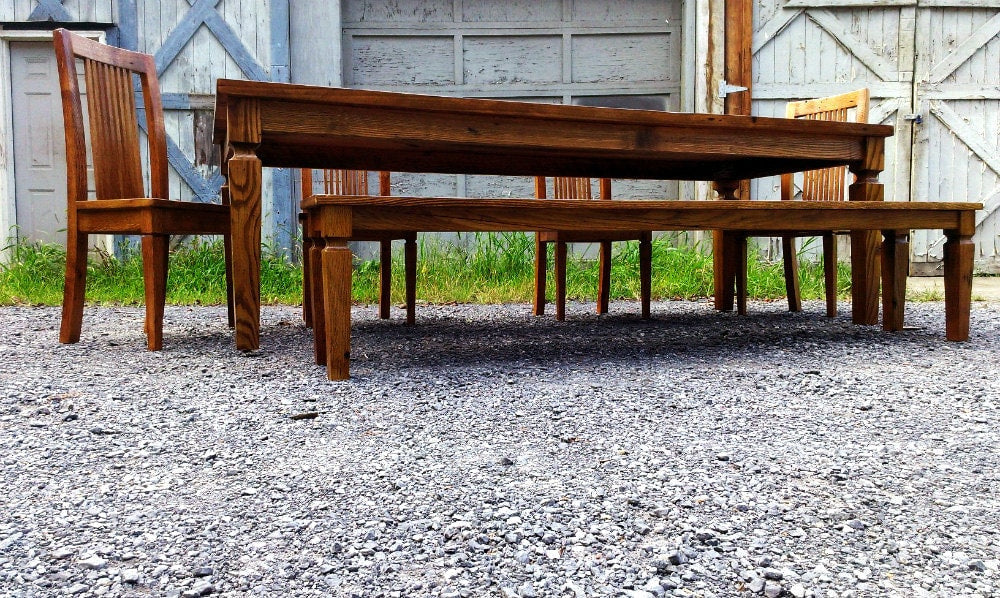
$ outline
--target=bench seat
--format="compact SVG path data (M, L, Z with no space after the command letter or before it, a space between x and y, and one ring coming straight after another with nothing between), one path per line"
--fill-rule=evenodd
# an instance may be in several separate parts
M945 285L946 337L954 341L968 340L974 248L975 212L983 207L978 203L929 202L913 203L870 201L832 202L761 201L715 200L711 201L615 200L611 201L512 199L483 199L440 197L353 197L317 195L303 201L302 208L310 213L310 236L326 240L314 284L321 284L326 310L313 308L317 363L326 364L330 380L348 377L352 256L346 241L357 236L401 229L428 232L575 230L704 230L780 232L789 231L849 231L860 235L873 230L882 234L881 279L883 302L883 329L902 330L910 229L942 229L948 239L945 245ZM876 271L865 275L878 282L877 260Z

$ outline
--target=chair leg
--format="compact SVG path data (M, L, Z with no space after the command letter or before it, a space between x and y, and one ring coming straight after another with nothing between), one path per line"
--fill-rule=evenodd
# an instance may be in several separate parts
M227 308L228 328L235 328L235 311L234 307L233 274L232 247L230 235L224 235L223 239L224 247L224 258L226 274L226 286Z
M651 233L644 233L639 242L640 291L641 303L641 317L644 319L649 319L651 310L651 292L652 254Z
M145 327L147 335L147 346L150 351L159 351L162 347L162 328L166 289L169 237L164 235L144 235L142 239L142 252L146 309Z
M415 322L416 286L417 266L416 268L417 255L416 233L411 233L405 238L404 251L405 289L406 313L406 323L412 326Z
M555 271L556 293L556 319L559 321L565 321L566 289L566 272L567 250L567 243L559 241L555 245Z
M790 312L798 312L802 311L801 299L799 285L797 256L795 245L794 237L788 236L782 236L782 245L784 273L786 288L786 293Z
M837 313L837 264L838 260L837 255L836 240L834 234L828 233L823 235L823 239L825 286L826 308L828 317L836 317Z
M747 249L748 237L744 235L733 234L733 246L732 248L735 260L736 280L735 290L738 315L747 315L747 289L748 267L748 254Z
M313 325L312 318L312 297L310 281L311 280L310 261L311 249L313 245L313 240L307 237L303 237L302 259L303 291L303 319L306 327L310 329Z
M59 339L61 343L75 343L79 341L81 332L87 270L87 257L88 235L70 229L67 233L67 255L63 305Z
M547 243L542 241L538 240L538 234L536 231L535 252L535 278L533 308L533 315L538 316L544 315L545 303L547 264Z
M608 313L610 298L610 286L612 259L612 244L609 240L600 242L599 261L598 293L596 310L599 315Z
M379 318L386 319L390 318L391 295L391 240L384 239L380 241L380 271Z

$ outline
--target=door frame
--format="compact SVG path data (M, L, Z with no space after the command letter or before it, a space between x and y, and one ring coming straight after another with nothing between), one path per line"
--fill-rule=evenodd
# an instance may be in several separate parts
M6 247L13 227L17 225L12 103L13 99L13 84L10 65L11 53L10 44L21 42L52 42L52 29L24 30L0 30L0 81L6 82L0 92L0 137L3 141L3 145L0 149L0 250ZM102 30L80 30L75 33L102 43L106 43L106 32ZM96 244L103 249L110 250L113 246L113 235L95 235ZM9 252L0 251L0 260L6 261Z

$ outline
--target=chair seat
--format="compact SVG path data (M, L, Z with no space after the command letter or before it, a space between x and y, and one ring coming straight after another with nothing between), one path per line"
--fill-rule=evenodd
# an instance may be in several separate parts
M230 234L229 207L225 205L153 198L132 198L126 199L91 200L77 203L78 223L81 232L120 234Z
M650 231L536 231L537 240L543 242L591 243L595 242L612 241L622 241L637 240L650 235Z

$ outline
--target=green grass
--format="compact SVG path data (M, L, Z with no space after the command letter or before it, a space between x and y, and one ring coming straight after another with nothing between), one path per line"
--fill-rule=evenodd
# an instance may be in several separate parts
M421 237L418 255L418 299L433 303L473 303L530 302L533 293L534 241L525 233L473 234L468 248ZM61 302L66 253L60 246L20 243L6 248L10 259L0 266L0 304L57 305ZM713 291L712 258L704 250L686 243L684 235L668 235L653 241L653 296L662 299L711 297ZM174 304L222 304L225 298L224 271L221 241L200 239L171 252L167 302ZM143 296L141 258L136 248L125 248L120 259L104 253L92 257L88 268L87 299L91 303L142 304ZM269 304L298 304L301 300L301 268L265 246L262 255L261 286L262 302ZM617 244L613 263L611 296L616 299L638 299L638 243ZM777 299L785 297L782 263L766 262L753 253L749 262L748 293L752 299ZM595 300L598 269L593 261L571 257L567 266L567 294L571 299ZM353 282L353 296L357 302L374 303L378 295L378 261L358 262ZM816 262L800 262L801 297L812 300L823 296L822 267ZM393 301L403 302L402 250L394 252ZM849 266L840 264L838 293L845 297L849 289ZM550 270L548 287L550 298L554 284Z

